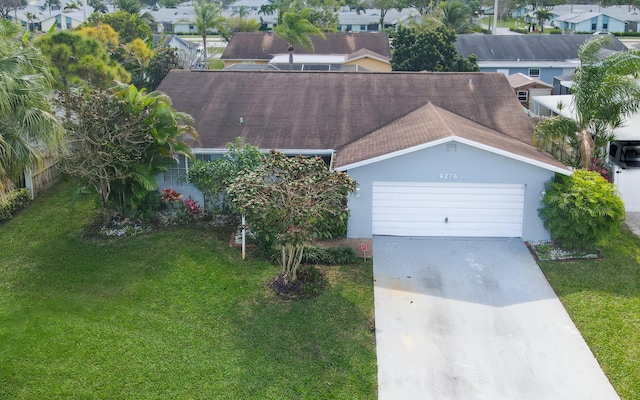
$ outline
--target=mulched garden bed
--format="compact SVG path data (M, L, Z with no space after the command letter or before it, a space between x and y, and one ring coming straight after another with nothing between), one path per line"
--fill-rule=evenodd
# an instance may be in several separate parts
M565 261L585 259L602 259L603 257L601 252L597 249L589 249L585 250L581 249L565 249L556 245L551 241L533 241L525 243L536 261Z

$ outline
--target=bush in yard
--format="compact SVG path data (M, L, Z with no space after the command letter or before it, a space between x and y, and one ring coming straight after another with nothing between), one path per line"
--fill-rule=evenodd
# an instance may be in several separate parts
M23 189L12 190L5 194L0 197L0 221L6 220L11 218L15 212L27 206L31 200L30 193L28 189L23 188Z
M267 158L254 171L245 170L226 190L235 208L246 215L252 229L260 236L280 248L283 273L291 283L298 279L296 272L301 262L305 249L313 238L329 237L331 224L327 220L336 220L347 221L349 213L346 204L346 195L356 189L356 183L344 172L332 172L320 157L287 157L281 152L272 150Z
M624 206L613 185L607 181L597 172L582 170L577 170L570 176L556 175L555 179L547 184L542 207L539 212L545 226L549 231L554 242L566 248L581 249L586 249L593 246L600 240L619 227L625 214Z

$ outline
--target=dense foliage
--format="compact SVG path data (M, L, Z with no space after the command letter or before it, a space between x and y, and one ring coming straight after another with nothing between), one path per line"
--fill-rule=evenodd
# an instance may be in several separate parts
M418 31L414 29L400 27L393 41L394 53L391 63L393 71L423 71L446 72L471 72L480 71L474 55L465 58L459 55L454 45L457 37L454 32L442 25L430 29Z
M356 183L344 172L331 172L320 157L305 158L301 156L290 158L278 151L272 150L267 158L254 170L243 173L228 187L227 191L234 205L246 215L251 226L257 234L270 241L281 249L283 271L292 283L297 279L296 271L301 261L305 248L314 237L327 237L334 224L348 219L349 214L346 204L346 195L355 189Z
M53 93L53 79L47 59L35 48L27 45L18 38L19 26L0 18L0 193L13 186L13 182L21 176L26 168L35 166L42 161L47 151L52 152L56 150L62 136L62 130L58 121L52 113L50 104Z
M27 206L31 200L31 192L27 189L24 188L20 189L12 190L0 196L0 221L6 220L12 217L16 211L20 210Z
M585 249L594 245L608 234L619 228L625 213L623 202L618 196L613 185L604 179L599 173L583 170L576 170L571 176L557 175L554 180L547 184L540 215L554 242L567 248L578 248Z
M84 92L62 94L61 103L67 114L65 123L68 139L61 165L61 169L93 189L99 194L105 223L110 219L110 204L121 213L134 211L146 202L149 193L157 189L156 174L165 171L176 156L181 154L192 156L189 147L182 140L183 135L195 137L191 117L187 114L177 112L171 108L169 98L158 92L146 93L130 86L113 91L92 89Z

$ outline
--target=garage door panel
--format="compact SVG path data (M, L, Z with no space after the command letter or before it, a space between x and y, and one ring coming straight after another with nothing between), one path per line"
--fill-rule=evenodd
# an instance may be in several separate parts
M385 235L442 236L497 237L521 237L522 233L524 194L524 186L511 184L477 184L410 182L374 182L373 191L373 233Z

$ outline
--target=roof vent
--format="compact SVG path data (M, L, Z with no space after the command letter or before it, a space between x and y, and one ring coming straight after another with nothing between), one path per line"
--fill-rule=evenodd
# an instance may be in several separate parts
M243 124L244 120L244 118L242 117L239 118L239 123L242 124Z

